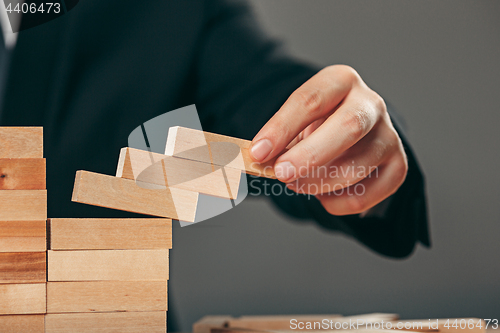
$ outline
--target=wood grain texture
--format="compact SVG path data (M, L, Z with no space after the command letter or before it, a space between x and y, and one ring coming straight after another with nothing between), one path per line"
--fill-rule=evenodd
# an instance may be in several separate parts
M156 219L152 218L138 219L89 219L62 218L58 219L50 219L50 246L52 250L89 250L152 249L172 249L172 221L169 219Z
M183 127L171 127L168 134L166 146L165 155L203 162L225 167L238 169L252 175L269 178L275 178L274 167L275 158L265 163L257 163L252 160L250 156L249 149L251 145L251 141L236 138L192 129Z
M46 251L46 221L0 221L0 252L39 252Z
M122 148L121 151L116 176L148 183L172 187L228 199L236 199L239 187L241 176L241 171L233 168L223 168L219 166L215 168L212 164L180 158L173 157L141 150L130 148Z
M42 314L46 312L46 283L40 283L38 284L0 284L0 314Z
M84 251L48 251L48 281L54 282L61 281L96 281L101 280L144 281L166 281L169 277L169 269L168 250L162 249L158 250L106 250Z
M46 161L42 158L28 158L24 159L2 158L0 161L0 190L38 190L46 188Z
M72 201L93 205L138 213L182 220L188 222L194 222L198 198L198 193L174 188L166 188L154 189L154 184L149 188L140 187L132 180L120 178L84 171L77 171L73 193Z
M48 333L144 333L166 333L166 311L159 312L125 312L103 313L85 313L63 314L47 314L45 317L45 332Z
M47 194L46 190L0 190L0 221L13 221L46 220L47 216Z
M73 312L77 313L90 312L136 311L167 311L167 281L93 281L91 282L49 282L47 285L47 313L64 313Z
M42 127L0 127L0 158L43 158L43 131Z
M44 314L39 314L37 315L4 315L0 316L0 332L5 333L44 333Z
M46 282L46 252L18 252L16 253L0 253L0 284L15 283L31 283Z

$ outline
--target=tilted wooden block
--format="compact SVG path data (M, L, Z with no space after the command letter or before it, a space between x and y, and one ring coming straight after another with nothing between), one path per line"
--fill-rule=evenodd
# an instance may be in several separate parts
M172 223L171 219L142 218L138 219L129 218L125 219L87 219L67 218L49 219L50 231L50 246L52 250L93 250L148 249L172 249Z
M136 311L167 311L167 281L92 281L90 282L48 282L47 287L47 313L90 312Z
M123 333L166 333L166 312L162 311L155 312L122 312L100 313L85 313L63 314L47 314L45 317L45 333L52 333Z
M169 156L131 148L122 148L120 154L116 176L148 183L172 187L214 196L231 199L236 199L238 192L241 176L241 171L233 168L215 167L209 163L202 162Z
M0 315L9 314L42 314L46 312L46 287L45 283L39 283L35 284L0 284ZM1 332L1 325L0 330Z
M44 333L44 314L39 314L37 315L4 315L0 316L0 332L5 333Z
M42 127L0 127L0 158L43 158L43 131Z
M269 178L276 178L273 169L275 158L263 164L254 162L251 158L249 152L251 141L231 137L192 129L183 127L171 127L168 134L165 153L166 155L209 163L220 166L224 166L241 170L249 174Z
M0 161L0 190L40 190L46 188L46 170L45 159L39 158L28 158L24 159L2 158Z
M47 220L47 194L46 190L0 190L0 220L5 221L17 221Z
M39 252L46 251L46 221L0 221L0 252Z
M46 252L18 252L16 253L0 253L0 284L15 283L29 283L46 282Z
M134 281L142 280L147 281L166 281L169 277L169 269L168 250L164 249L158 250L106 250L84 251L48 251L48 281L88 281L111 280Z
M84 171L77 171L75 181L73 192L72 201L93 205L138 213L170 218L194 223L198 198L198 193L175 188L167 188L153 189L140 187L132 180L120 178Z

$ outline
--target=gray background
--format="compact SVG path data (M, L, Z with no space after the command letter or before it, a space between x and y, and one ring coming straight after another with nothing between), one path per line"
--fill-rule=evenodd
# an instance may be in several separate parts
M270 33L285 40L294 55L324 65L342 63L353 66L371 87L392 103L406 119L410 129L409 137L427 176L433 246L431 250L419 247L411 258L402 261L383 258L345 237L325 232L312 225L302 225L280 215L264 200L247 200L236 208L216 218L191 227L174 229L174 249L171 253L170 303L182 331L189 331L192 323L205 314L275 314L340 313L345 315L378 311L399 313L404 318L431 318L465 316L500 318L500 172L499 142L500 104L500 1L358 1L254 0L253 4L263 24Z

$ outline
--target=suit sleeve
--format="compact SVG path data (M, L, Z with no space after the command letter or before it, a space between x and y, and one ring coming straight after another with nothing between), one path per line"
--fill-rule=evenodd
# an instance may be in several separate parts
M199 44L194 73L196 85L196 104L205 130L243 138L251 139L279 108L293 91L317 72L318 68L289 57L278 42L267 37L259 28L249 6L243 2L211 0L205 2L205 16L199 39ZM249 177L249 185L250 195L267 193L279 209L286 214L303 223L313 222L330 231L342 233L355 239L371 249L383 255L393 257L405 257L412 253L415 245L419 242L426 246L430 245L427 221L424 180L416 159L406 139L402 136L409 163L409 171L405 182L391 198L389 205L382 217L376 216L361 218L357 215L340 217L329 214L314 197L302 195L286 195L285 188L280 182Z

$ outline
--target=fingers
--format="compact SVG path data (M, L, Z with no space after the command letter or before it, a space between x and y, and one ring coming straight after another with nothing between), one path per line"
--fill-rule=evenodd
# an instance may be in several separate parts
M351 89L355 81L360 79L356 72L348 66L332 66L324 69L319 72L300 87L292 94L279 110L258 133L253 140L251 150L251 154L254 160L258 162L265 162L279 154L297 135L313 122L318 119L334 111L335 107L343 100Z
M305 193L315 195L339 190L353 185L367 177L374 171L384 162L395 154L399 150L404 149L398 145L399 141L395 133L393 138L387 138L384 126L378 125L367 135L352 147L338 157L324 165L314 169L304 177L299 170L299 177L296 181L286 184L290 189L298 193Z
M312 133L306 138L298 143L288 151L278 158L275 165L275 174L280 181L287 182L293 181L299 177L299 173L309 172L318 167L327 163L338 156L351 147L364 137L367 133L371 131L380 118L381 113L381 108L385 110L385 104L381 98L373 92L363 90L356 92L351 92L342 103L339 108ZM371 94L371 98L367 98L367 94Z
M393 194L401 185L405 179L408 167L406 159L398 155L389 162L384 164L378 168L377 173L370 177L364 179L351 187L335 192L317 195L316 197L330 214L337 215L346 215L359 214L373 207Z

